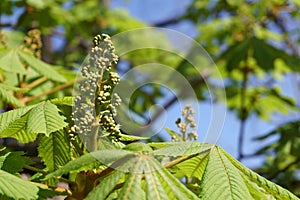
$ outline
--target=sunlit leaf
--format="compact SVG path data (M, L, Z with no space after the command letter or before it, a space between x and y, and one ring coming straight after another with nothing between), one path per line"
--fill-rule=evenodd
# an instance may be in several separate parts
M48 137L50 133L60 130L66 126L68 124L64 121L64 117L59 114L59 111L57 107L53 104L48 101L37 104L34 108L33 108L29 111L28 115L28 119L26 129L27 132L42 133L46 134Z
M52 69L50 65L44 62L25 52L21 51L19 51L18 54L26 63L38 73L41 75L42 75L51 80L59 82L64 82L67 80L57 72L56 71Z
M6 55L2 56L0 59L0 68L4 70L4 71L17 73L20 74L26 74L26 71L24 66L20 60L19 56L18 55L18 50L16 49L12 49L8 51L7 51Z

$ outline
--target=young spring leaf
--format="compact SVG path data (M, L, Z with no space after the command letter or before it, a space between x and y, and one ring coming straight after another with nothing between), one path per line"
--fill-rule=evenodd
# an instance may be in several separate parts
M33 69L39 74L42 75L51 80L59 82L66 82L66 79L53 69L52 68L50 65L44 62L43 62L37 58L36 58L32 55L26 52L20 50L19 52L18 50L18 55Z
M10 49L12 50L5 51L5 54L1 56L0 61L0 69L1 67L4 71L11 72L21 74L26 74L26 72L25 68L20 59L18 55L18 50L16 49Z
M64 117L59 114L59 111L57 107L53 104L48 101L37 104L34 108L33 108L29 111L27 124L26 131L30 133L32 132L37 133L45 133L48 137L50 133L57 131L63 128L68 125L64 120Z
M38 150L39 154L39 157L42 159L49 171L53 171L64 165L70 161L71 159L70 141L68 139L64 131L62 129L51 134L47 137L46 135L41 135L40 138Z

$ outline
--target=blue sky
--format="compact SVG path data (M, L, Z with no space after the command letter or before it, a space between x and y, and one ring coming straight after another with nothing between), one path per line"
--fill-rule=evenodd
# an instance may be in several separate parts
M181 16L191 2L191 0L166 0L162 1L158 0L145 0L141 1L137 0L130 0L126 1L122 0L111 0L111 8L125 8L130 14L132 16L151 25L152 24ZM254 115L250 116L246 123L246 130L244 148L244 152L246 155L255 152L260 147L277 140L276 136L264 142L256 142L251 139L253 138L262 135L272 130L282 123L282 119L292 120L299 117L299 113L294 113L287 116L277 115L267 122L260 119ZM240 125L235 113L228 111L226 115L225 124L221 135L217 144L221 146L233 156L237 156L237 150L238 136ZM282 88L284 94L292 97L299 96L299 90L294 85L296 80L299 80L299 76L295 75L285 75L282 80L278 81L276 84ZM210 120L212 103L208 102L200 102L200 113L198 113L200 121L198 129L199 135L203 131L207 130ZM197 29L190 21L185 21L178 24L175 24L165 27L179 31L191 37L195 37L198 33ZM255 158L244 159L243 163L250 167L260 166L265 158L262 157ZM168 114L171 116L180 116L180 110L177 104L169 110ZM172 120L168 118L166 126L176 130L176 126ZM225 105L220 104L216 105L212 105L217 108Z

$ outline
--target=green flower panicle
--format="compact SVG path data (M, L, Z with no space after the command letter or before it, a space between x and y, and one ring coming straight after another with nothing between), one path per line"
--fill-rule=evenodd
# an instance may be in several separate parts
M119 75L116 73L111 71L112 65L117 63L118 57L115 53L114 47L108 35L102 34L94 37L94 47L91 49L89 57L86 63L81 70L82 79L79 83L76 92L79 94L75 96L73 114L74 126L71 128L72 132L79 134L81 139L83 140L88 149L97 150L98 139L102 136L106 136L112 140L118 140L120 133L121 135L120 127L116 122L114 118L117 115L116 108L121 103L121 99L117 94L113 92L114 87L119 83L120 79Z

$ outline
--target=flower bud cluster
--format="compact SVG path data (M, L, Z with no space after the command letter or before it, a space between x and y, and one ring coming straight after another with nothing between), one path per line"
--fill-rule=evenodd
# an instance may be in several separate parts
M198 139L198 135L196 131L195 130L197 127L194 119L193 116L195 113L194 111L189 104L182 110L182 115L183 119L182 121L179 117L176 122L177 126L179 129L182 136L183 141L192 140L196 140ZM172 138L172 140L175 140L175 138Z
M28 36L25 36L24 38L24 42L25 44L23 48L26 51L32 52L37 58L41 58L41 46L42 48L41 34L40 30L36 29L35 29L28 31Z
M118 74L114 72L111 72L111 67L112 63L117 63L118 59L111 41L109 35L102 34L101 36L97 35L94 39L95 48L92 48L87 63L82 67L81 72L84 80L79 83L78 89L79 95L75 97L75 107L73 110L73 118L76 124L71 128L76 133L85 135L96 134L98 135L98 131L106 135L118 137L121 132L118 124L115 122L114 117L116 114L116 107L120 104L121 100L117 94L113 92L114 87L119 83L120 79Z

